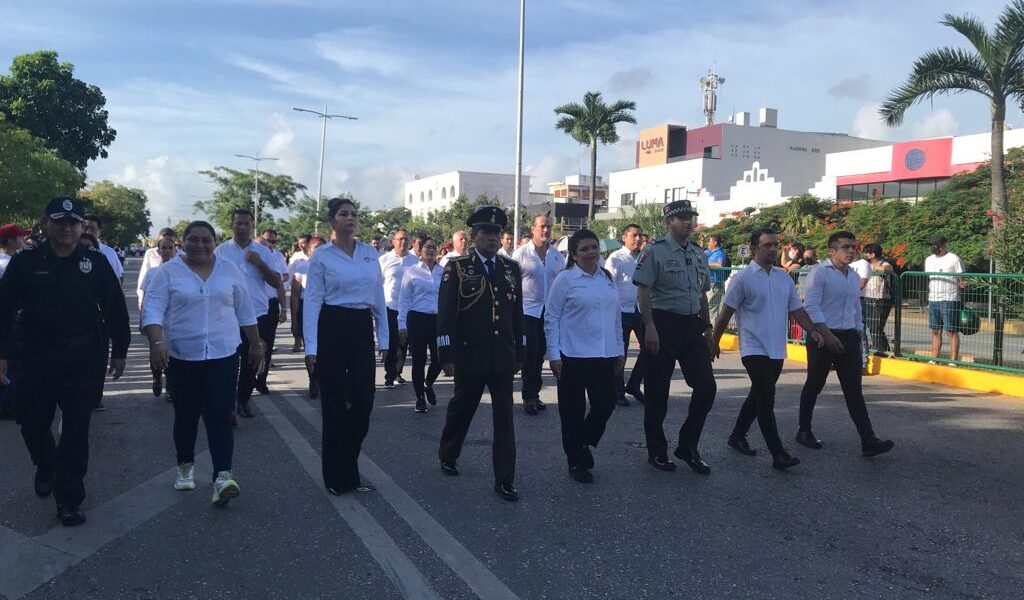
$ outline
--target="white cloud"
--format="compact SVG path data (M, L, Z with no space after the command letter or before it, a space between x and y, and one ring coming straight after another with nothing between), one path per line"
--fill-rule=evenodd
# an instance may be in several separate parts
M913 137L918 139L949 136L953 136L959 134L959 121L949 109L941 108L926 116L923 120L914 125L912 129Z
M880 140L890 139L891 131L879 115L880 104L873 103L862 106L858 109L850 128L850 132L852 136Z
M318 55L346 71L355 72L372 72L391 77L409 72L410 62L404 54L402 44L389 33L376 27L346 29L317 35L312 43Z
M211 188L204 178L198 175L198 171L208 166L169 156L157 156L124 166L118 172L109 174L106 178L118 184L141 189L145 192L149 200L148 206L153 224L156 229L181 220L199 217L193 213L192 205L197 201L206 198Z

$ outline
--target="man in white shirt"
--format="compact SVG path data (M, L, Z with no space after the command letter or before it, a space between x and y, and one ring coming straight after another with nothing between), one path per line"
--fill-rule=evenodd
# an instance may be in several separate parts
M290 297L291 331L293 335L293 352L300 352L302 348L302 325L298 314L301 309L301 290L303 283L298 276L299 271L306 272L302 265L308 265L310 251L309 247L312 236L308 234L304 234L297 239L298 251L289 256L288 269L290 278L289 293Z
M386 305L390 346L385 358L385 389L391 389L405 382L401 375L404 365L407 346L400 341L398 319L400 293L405 269L418 263L418 258L409 252L410 242L407 230L400 229L392 236L392 250L380 256L379 263L383 277L384 295Z
M862 370L861 335L864 328L860 300L860 276L849 267L856 256L857 243L853 234L847 231L838 231L827 239L830 258L820 263L809 273L806 284L804 306L814 324L814 330L823 335L826 328L841 341L842 350L810 344L806 345L807 361L807 377L801 393L800 404L799 430L796 439L798 443L812 449L820 449L823 445L812 432L811 424L816 401L832 368L836 370L851 418L854 422L861 438L862 455L869 457L887 452L894 447L894 442L878 440L874 433L862 392Z
M269 322L275 325L273 328L268 328L268 337L265 342L263 367L257 375L256 390L265 395L269 393L267 382L276 335L276 324L285 322L287 317L287 310L281 310L286 302L286 295L285 290L290 278L287 262L283 254L277 250L278 234L275 230L267 228L263 231L257 241L269 250L272 258L268 265L280 276L280 285L276 286L264 285L268 301L268 311L267 318Z
M262 344L273 345L269 341L278 324L268 316L269 304L264 285L271 285L277 290L279 299L284 295L280 273L272 268L273 257L270 250L253 239L254 222L252 213L246 209L239 209L233 211L231 219L232 238L219 245L215 251L215 257L232 262L242 273L247 285L247 291L257 317L257 326ZM238 382L236 398L237 412L242 417L250 418L254 415L248 405L256 382L257 373L248 361L241 361ZM239 351L239 356L248 356L249 350L248 338L243 333Z
M84 233L91 235L97 240L99 250L107 260L119 281L123 281L123 267L115 250L103 242L102 233L102 219L96 215L86 215L84 225Z
M522 245L513 252L512 259L520 264L522 275L524 326L526 341L524 364L522 368L522 397L526 414L534 415L547 408L540 399L540 393L543 386L542 370L546 347L544 332L543 314L548 292L557 274L565 268L565 259L551 244L551 218L546 215L538 215L533 220L531 241Z
M498 251L498 254L507 258L511 258L513 250L513 234L510 232L503 232L501 240L501 247Z
M622 238L623 246L610 254L605 266L618 290L621 315L623 344L627 357L630 337L634 334L640 346L640 350L627 384L624 375L624 370L618 374L617 393L617 401L620 406L630 406L624 394L628 393L642 403L644 398L639 386L643 379L647 357L643 347L643 323L637 305L637 289L632 280L640 254L640 248L643 236L640 226L636 224L628 224L623 231Z
M813 344L828 343L835 349L841 349L841 343L829 330L819 333L802 305L795 286L786 271L773 265L780 250L777 233L769 229L754 231L749 241L754 262L732 277L715 324L713 359L720 356L720 340L734 313L737 317L741 359L751 381L751 387L727 444L743 455L754 456L757 452L747 443L746 435L756 417L773 460L773 469L784 470L800 463L799 459L788 454L779 437L774 411L776 384L782 370L787 351L788 320L791 315L809 331Z
M137 282L137 298L142 297L143 293L141 286L149 269L160 266L163 262L158 250L157 246L162 239L169 238L175 241L177 246L177 235L174 229L170 228L162 228L158 235L154 247L147 249L143 254ZM175 256L181 256L184 254L179 248Z
M457 230L452 236L453 250L445 255L439 262L443 269L450 259L462 256L467 256L468 241L466 233L464 230Z
M958 330L960 290L963 286L963 278L956 277L932 275L929 279L928 308L929 327L932 333L932 357L940 357L942 342L942 331L946 330L950 343L950 359L956 362L959 358L959 334ZM925 259L924 270L929 273L964 273L963 261L956 254L946 251L947 240L945 236L935 235L929 241L933 254Z
M862 314L864 316L866 307L865 294L865 288L872 275L872 269L869 261L863 255L859 259L850 264L850 268L860 277L860 299ZM861 343L863 360L865 365L868 354L869 346L865 328L861 332Z

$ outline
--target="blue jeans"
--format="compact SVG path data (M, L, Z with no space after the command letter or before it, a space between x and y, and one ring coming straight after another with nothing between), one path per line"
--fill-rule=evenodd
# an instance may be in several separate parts
M193 463L199 419L203 419L213 466L212 480L219 471L231 470L233 451L233 429L231 418L235 405L235 395L239 369L239 358L237 353L224 358L198 361L187 361L171 358L166 372L168 389L172 396L175 413L173 432L178 464Z
M955 301L929 301L928 306L928 312L929 328L933 330L943 330L951 332L959 331L957 323L958 319L959 302Z

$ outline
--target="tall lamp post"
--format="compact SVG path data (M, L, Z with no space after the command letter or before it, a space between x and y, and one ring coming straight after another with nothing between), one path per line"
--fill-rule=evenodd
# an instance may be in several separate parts
M521 187L522 171L522 134L523 112L524 78L524 51L525 29L525 12L526 0L520 0L520 20L519 43L517 100L516 150L516 156L514 190L514 211L513 244L519 239L520 213L520 207L522 203L522 191Z
M259 199L258 190L259 166L261 161L268 160L276 161L280 159L273 157L261 157L258 148L254 156L239 154L235 154L236 157L250 159L254 161L256 165L254 183L254 196L253 200L254 204L254 226L258 225L259 211Z
M325 148L326 132L327 120L335 118L350 120L358 120L358 118L344 115L327 113L327 105L325 104L323 112L303 108L293 107L294 111L310 113L323 120L322 129L319 170L316 203L316 213L317 217L314 223L314 235L318 234L318 229L320 213L322 192L322 182Z

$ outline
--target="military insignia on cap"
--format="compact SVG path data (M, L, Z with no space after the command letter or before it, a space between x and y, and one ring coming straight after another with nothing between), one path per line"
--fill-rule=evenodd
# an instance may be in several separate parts
M69 211L73 209L73 204L71 200L69 199L64 199L62 205L62 207L65 211Z
M91 260L88 258L82 258L79 264L79 268L82 273L86 274L90 273L93 267ZM65 201L65 204L69 204L69 201Z

